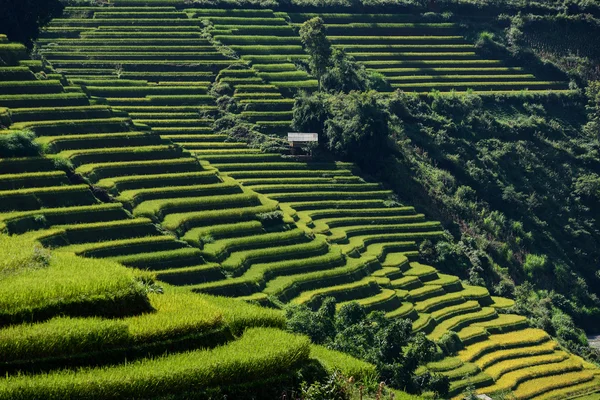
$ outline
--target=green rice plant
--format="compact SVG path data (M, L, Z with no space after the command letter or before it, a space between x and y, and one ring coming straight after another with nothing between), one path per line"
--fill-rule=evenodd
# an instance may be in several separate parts
M527 359L535 356L553 354L559 346L555 341L549 340L542 343L531 346L524 345L519 347L504 349L500 349L488 353L477 359L476 363L481 369L485 369L489 368L495 364L505 360L518 359Z
M155 7L142 11L122 11L119 9L120 12L94 12L94 19L104 19L127 18L153 18L161 20L174 18L179 19L186 19L188 18L187 14L183 12L169 11L160 11L162 10L155 11Z
M122 192L130 190L147 189L154 188L159 185L172 186L178 186L208 184L213 184L220 181L213 171L200 171L196 172L170 173L154 175L139 175L115 177L103 179L97 182L97 185L108 190Z
M433 317L445 315L447 309L458 305L462 305L465 300L461 292L457 292L455 293L448 293L442 296L435 297L418 303L415 306L416 310L420 312L424 312L431 313ZM439 310L438 314L435 312Z
M257 214L275 211L278 209L277 204L263 204L255 206L230 208L229 209L181 213L170 214L165 217L162 223L164 228L175 232L182 233L192 228L196 227L236 222L240 222L253 220L257 220Z
M564 361L552 364L547 364L534 366L506 373L492 385L484 388L487 393L493 393L510 390L517 388L521 383L533 380L537 378L542 378L551 375L560 375L582 370L581 362L571 358ZM550 388L546 387L548 386L531 391L542 393ZM593 375L590 373L587 376L589 380Z
M351 377L358 381L362 379L369 378L377 376L377 371L374 365L350 356L348 354L329 349L323 346L315 345L311 345L310 357L319 361L329 372L341 371L344 376Z
M335 191L315 192L283 193L278 193L270 195L271 198L284 202L293 201L309 201L332 200L336 199L341 200L381 199L387 199L391 194L391 192L387 190L378 190L380 191L340 192Z
M246 110L258 110L262 111L266 110L279 111L288 111L292 109L294 103L294 99L242 99L238 102L244 106Z
M45 107L23 108L11 110L12 118L13 122L21 122L39 120L49 120L82 119L89 118L94 119L103 118L107 118L111 116L111 111L106 106L100 105L98 106L87 106L63 107Z
M336 243L341 242L354 236L367 235L372 235L376 234L380 235L385 234L392 234L406 232L424 232L439 229L441 223L433 221L434 222L425 222L398 224L374 226L356 226L331 229L331 234L329 238L329 242ZM331 196L332 193L326 192L322 194L330 194L326 197L337 197L335 196ZM280 196L269 196L276 199L281 200ZM384 197L383 195L388 193L384 190L379 198ZM365 192L370 194L375 192ZM347 195L347 193L343 193L343 195ZM355 192L351 198L355 196Z
M396 318L408 318L412 320L416 319L416 313L412 304L410 303L402 303L399 307L385 314L387 318L393 319ZM398 296L398 292L396 291L396 292Z
M59 93L63 92L63 87L60 81L54 80L33 80L31 81L0 81L0 94L4 95L17 94L15 95L24 94L40 94Z
M536 79L532 74L524 74L518 75L514 74L494 75L470 75L466 74L464 75L421 75L413 76L415 75L395 76L387 76L386 80L391 83L412 81L410 82L437 81L445 82L450 81L454 82L467 81L491 81L504 80L515 81Z
M48 186L57 186L69 184L69 182L64 171L50 171L48 172L37 172L17 174L8 174L0 175L0 191L24 189L28 188Z
M493 302L494 303L489 306L499 309L507 309L513 307L515 303L514 300L506 298L501 297L491 296L491 298Z
M250 382L262 379L266 376L275 376L292 371L308 360L310 352L309 342L307 338L290 334L280 330L264 328L254 328L246 331L241 338L227 345L210 350L201 350L139 361L112 367L83 369L78 371L64 371L30 377L11 377L0 383L0 398L11 399L35 398L42 396L74 397L79 396L91 399L102 399L130 397L151 397L187 392L200 388L204 389L212 387Z
M458 88L485 88L489 90L505 89L506 90L519 90L525 88L541 88L546 89L557 88L557 89L566 87L565 82L549 81L521 81L509 82L496 81L492 82L425 82L416 84L408 83L401 83L403 84L392 83L392 87L394 88L406 90L411 89L415 91L426 91L431 88Z
M261 193L268 193L272 194L279 193L288 193L296 190L301 191L305 191L309 189L314 192L323 191L358 192L363 191L376 191L381 188L381 185L377 183L344 183L334 182L327 184L303 184L293 183L295 184L282 183L266 185L257 185L252 188L254 190Z
M459 368L465 364L457 357L446 357L440 361L436 361L432 362L426 364L426 369L435 372L448 372Z
M229 279L194 286L192 290L217 295L234 296L247 295L251 293L255 293L259 290L264 289L267 281L279 276L310 272L324 270L337 267L343 265L345 262L339 250L333 250L324 255L320 255L312 257L306 258L254 264L241 276Z
M268 72L263 72L261 71L258 75L262 78L268 81L276 81L281 82L289 80L291 81L296 80L306 80L311 76L307 72L303 71L295 70L297 71Z
M379 43L384 44L392 43L399 44L408 44L412 43L427 44L427 42L440 43L462 43L462 44L466 43L464 36L454 35L447 35L421 36L417 35L397 36L393 35L385 36L370 35L366 36L359 36L343 35L345 36L327 35L333 44L364 44L368 43L379 44Z
M235 30L239 26L251 25L258 26L264 25L269 26L287 25L286 21L282 18L266 17L254 17L242 16L238 17L228 16L207 16L203 17L214 23L218 27L224 25L233 25Z
M40 107L57 106L81 106L88 105L88 99L86 95L82 93L58 93L54 94L17 95L0 95L0 106L11 108L24 108L40 106Z
M436 311L431 312L431 316L439 323L447 319L460 315L464 313L475 312L481 310L481 307L477 301L468 301L460 303L453 305L446 305Z
M286 183L303 184L350 183L360 183L364 181L361 178L356 176L319 176L312 173L305 174L291 174L287 176L283 174L281 175ZM257 177L259 178L238 179L246 186L271 185L282 183L282 178L272 177ZM265 117L259 114L269 114L265 113L257 112L257 118L263 118ZM347 216L347 214L340 214L337 216ZM283 115L288 114L285 112L280 113Z
M475 322L486 321L498 317L496 312L493 308L485 307L477 311L469 313L460 314L443 321L438 324L430 335L433 340L439 340L443 334L449 331L457 331Z
M218 210L235 207L241 207L254 205L258 203L258 199L256 195L251 193L242 193L244 194L225 195L185 198L163 199L150 200L142 203L135 208L133 214L137 217L146 217L155 220L160 220L169 214L185 212L196 212L202 210Z
M374 295L380 292L380 288L377 282L376 278L368 277L361 280L354 282L333 286L310 290L302 293L297 297L291 300L293 303L300 304L307 304L312 302L319 298L333 297L339 302L352 300L366 296Z
M287 55L289 54L294 55L303 54L305 49L300 45L283 45L279 44L257 45L236 45L230 44L227 46L239 54L244 55L261 55L276 54Z
M226 182L222 183L165 187L159 188L150 188L122 191L117 200L128 204L133 208L143 202L157 199L193 197L208 196L216 196L230 194L236 194L241 192L240 186L234 182Z
M446 376L452 381L462 379L466 376L475 376L481 372L479 368L474 364L469 363L465 363L460 367L454 370L445 372L442 374Z
M159 95L163 94L168 96L175 95L188 95L207 94L207 87L192 85L188 87L172 86L143 86L139 87L135 86L113 87L97 86L86 86L86 90L93 96L108 97L142 97L150 95Z
M37 210L41 208L60 207L88 205L93 204L97 202L87 185L74 185L70 186L40 187L24 189L0 191L0 212Z
M110 257L108 258L125 266L154 271L159 270L168 270L186 267L192 265L202 264L204 262L202 255L198 249L177 246L180 247L171 250L155 251L160 249L158 247L150 252L144 252L136 254L132 254Z
M288 72L292 71L292 72L297 70L295 64L291 63L264 64L258 64L253 64L253 68L258 71L267 73L268 72Z
M13 124L12 129L24 130L28 129L33 131L39 136L55 135L55 136L73 133L79 134L84 133L94 133L122 131L130 130L131 120L128 118L120 118L115 117L107 119L93 119L71 120L35 121L20 122Z
M491 376L494 380L498 380L502 376L512 371L542 365L557 363L565 360L569 358L568 354L562 351L555 351L554 353L529 357L527 358L511 359L499 362L488 368L486 368L485 373Z
M188 14L192 13L195 17L202 18L202 16L226 16L249 17L268 17L274 15L273 11L269 9L228 9L230 8L222 9L214 9L216 8L204 9L192 8L183 10Z
M458 395L469 387L479 387L487 385L493 383L493 379L488 375L483 372L473 376L469 376L461 380L457 380L450 383L450 387L449 394L453 396Z
M401 306L401 302L394 289L387 289L383 288L380 293L367 297L356 300L357 303L361 306L368 312L375 311L379 311L390 312L395 310ZM335 307L342 307L344 303L338 303Z
M280 276L268 282L263 292L269 295L278 296L283 302L292 299L303 291L312 290L333 285L337 285L362 279L380 266L376 259L366 257L359 259L348 259L345 266L323 271L318 271L284 276Z
M248 35L215 35L214 38L219 41L220 41L229 45L252 44L264 43L267 44L300 44L300 38L292 36L270 36Z
M598 393L598 388L600 384L600 379L596 377L589 380L586 372L572 372L574 373L565 374L558 377L555 376L537 379L533 384L527 383L521 384L525 387L519 391L522 393L533 385L547 389L542 398L545 400L560 400L570 398L575 395L582 400L593 400Z
M235 237L240 237L248 235L258 234L263 231L263 225L258 221L247 221L238 223L217 225L208 227L193 228L186 232L182 239L192 245L198 247L203 247L203 238L209 236L215 239L221 239Z
M414 215L386 216L379 217L379 216L356 217L328 218L321 219L315 222L313 229L316 232L323 232L333 228L362 224L366 225L371 224L383 225L388 224L397 224L409 222L418 222L424 220L424 214L416 214Z
M355 236L351 237L346 244L341 245L344 253L347 254L357 251L362 252L369 245L380 243L403 242L416 242L427 238L432 239L438 238L442 236L443 232L439 230L433 230L431 231L416 231L404 233L388 233L384 235L380 234L374 234ZM412 251L405 251L404 255L408 257L412 257L418 254L418 252Z
M173 236L150 236L135 238L130 238L91 243L74 244L62 247L61 251L73 253L83 256L98 258L111 257L136 253L166 250L170 250L185 247L184 243L174 240Z
M230 253L267 247L278 247L284 245L307 241L306 233L300 229L293 229L288 231L267 233L261 235L229 238L206 244L203 249L203 252L210 260L221 261L232 254Z
M543 343L549 341L549 336L543 330L529 328L519 331L495 335L491 335L487 341L474 344L459 352L459 357L466 362L472 362L491 352L497 351L501 349L508 349L518 347L529 346Z
M222 268L238 276L242 274L249 266L258 263L275 262L287 259L315 256L326 254L328 250L328 246L325 240L313 240L315 241L268 248L247 250L233 253L232 255L221 263Z
M435 325L435 320L428 314L421 313L416 320L413 321L412 328L412 332L422 332L426 333L431 331Z
M85 222L96 222L110 220L116 220L128 218L128 215L123 208L121 204L96 204L83 206L63 207L41 209L37 209L23 212L4 213L0 215L0 229L6 228L10 234L21 234L30 230L34 230L48 227L56 225L63 225L80 223Z
M169 145L150 146L105 148L98 148L75 150L68 150L62 151L59 155L77 165L104 162L123 162L154 159L158 160L165 159L172 159L182 155L182 149Z
M4 66L0 71L0 78L4 81L20 81L31 80L35 78L35 77L32 73L28 68L19 66L13 67L8 67Z
M110 163L95 163L82 165L76 168L76 172L81 174L92 181L97 181L104 178L109 178L127 175L136 176L144 173L149 174L174 173L194 172L202 170L197 160L190 158L177 158L175 159L123 162L121 163L108 162Z
M440 286L434 285L429 285L418 288L409 291L409 299L414 303L422 301L445 294L444 290Z
M0 250L4 255L0 268L2 276L0 287L0 325L25 321L40 321L57 315L82 316L100 315L105 316L125 315L148 310L149 306L143 287L139 283L137 274L115 263L102 260L90 260L84 263L74 255L58 252L48 253L32 242L22 239L0 236Z
M522 329L528 326L528 322L526 317L512 314L501 314L495 319L490 321L484 322L479 322L474 325L481 327L485 329L490 333L501 333L508 332L514 330Z
M464 346L474 343L479 341L486 340L489 334L484 328L476 326L470 326L465 328L464 328L457 333L459 337Z
M4 363L54 357L58 357L78 354L86 352L100 352L108 348L126 346L131 342L127 324L123 321L115 319L57 317L48 321L30 324L13 325L0 329L0 352Z
M243 61L244 60L250 61L257 64L267 64L272 63L276 64L285 63L289 63L295 60L306 60L309 56L306 54L283 54L281 55L244 55L241 57Z

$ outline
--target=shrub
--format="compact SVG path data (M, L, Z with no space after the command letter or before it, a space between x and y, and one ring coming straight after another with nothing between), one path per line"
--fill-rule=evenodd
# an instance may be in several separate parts
M456 332L452 331L448 331L436 342L442 350L446 356L451 356L455 354L463 348L462 342L460 338Z
M260 222L265 226L269 226L281 224L283 221L284 214L280 211L272 211L274 212L263 213L257 214L257 217Z
M1 135L0 136L0 158L11 158L32 157L36 157L42 154L42 146L35 142L36 137L34 133L30 131L22 131Z
M523 267L524 272L531 278L547 271L548 263L547 256L545 255L527 254Z

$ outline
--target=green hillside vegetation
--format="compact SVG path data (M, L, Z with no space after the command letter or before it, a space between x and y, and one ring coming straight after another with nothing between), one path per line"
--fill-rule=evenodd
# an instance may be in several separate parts
M392 3L247 2L210 4L169 0L73 1L41 31L32 60L23 46L0 37L0 227L7 236L0 236L0 342L1 360L0 397L29 399L46 397L117 398L242 398L365 399L460 398L478 393L522 399L566 398L600 391L599 354L589 347L582 328L592 332L600 315L597 288L595 152L600 109L597 83L590 82L594 49L583 51L575 69L556 38L550 53L543 52L544 37L526 32L560 18L561 4ZM320 143L290 151L286 131L320 132ZM572 15L568 24L595 24L595 5L574 2ZM518 10L534 13L520 18Z

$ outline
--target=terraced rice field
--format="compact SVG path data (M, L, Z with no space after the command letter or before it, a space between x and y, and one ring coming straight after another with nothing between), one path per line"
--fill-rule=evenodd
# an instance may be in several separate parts
M428 92L434 89L442 92L451 90L462 91L470 89L476 92L520 90L567 90L566 82L542 81L518 65L512 65L503 60L482 58L477 52L475 45L467 41L462 35L458 24L450 22L429 22L417 19L413 16L400 14L289 13L292 24L297 26L308 19L318 16L324 20L329 38L334 47L340 47L371 70L383 74L392 88L410 92Z
M67 7L63 18L54 20L40 39L41 52L53 70L40 81L33 73L45 70L41 62L28 61L23 47L0 43L11 63L0 67L0 110L4 108L4 134L23 129L31 130L50 152L44 157L0 159L0 222L9 233L40 241L57 252L118 262L136 271L149 271L187 299L207 299L206 293L262 303L272 295L281 301L317 305L327 296L334 296L340 305L354 300L371 310L382 310L391 318L411 318L414 330L423 332L436 341L447 331L456 331L466 347L456 356L427 366L451 377L453 397L473 383L482 394L512 389L519 398L557 398L598 388L598 370L562 350L542 331L529 328L524 318L500 311L513 305L510 300L490 296L485 288L465 285L459 279L417 262L417 242L441 236L441 226L410 207L393 201L393 193L376 182L365 181L353 164L308 162L284 155L260 152L211 130L217 101L207 91L214 81L229 82L246 110L242 115L270 132L285 132L290 122L293 90L314 88L315 81L294 66L294 59L305 58L293 25L311 15L276 13L270 10L180 9L159 4L155 7ZM454 26L423 26L402 22L407 16L325 16L333 43L343 45L345 34L371 38L414 34L434 36L438 29L457 37ZM268 340L278 343L286 338L264 331L248 338L250 349ZM137 373L134 367L115 366L98 379ZM404 49L394 48L376 62L404 57ZM26 379L17 377L9 381L15 391L26 386ZM363 53L370 49L354 49L358 59L376 68ZM372 32L363 25L370 17L377 20ZM58 389L66 387L69 378L57 376ZM67 173L60 165L71 162L76 174ZM170 368L168 362L141 367ZM290 341L291 353L303 344ZM106 193L116 201L106 203Z

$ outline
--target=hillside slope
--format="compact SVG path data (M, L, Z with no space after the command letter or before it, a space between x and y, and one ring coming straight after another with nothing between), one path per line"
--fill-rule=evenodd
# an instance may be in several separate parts
M505 312L514 302L490 295L487 289L466 284L417 261L418 242L441 237L441 225L395 200L392 192L362 178L353 164L336 162L308 162L276 153L264 153L212 130L217 99L207 91L214 80L231 83L241 104L249 105L242 115L269 132L285 131L289 124L291 105L288 88L314 88L314 81L289 61L305 57L300 46L285 44L288 54L278 57L250 52L273 51L259 46L229 45L231 50L248 53L238 60L214 40L254 31L274 42L293 37L294 32L285 19L267 10L182 10L162 7L67 8L65 18L54 21L41 41L43 55L61 75L46 74L43 80L36 79L27 68L42 72L41 64L24 60L23 48L4 45L15 62L2 68L4 85L0 86L0 107L6 107L5 134L31 129L51 155L2 160L4 189L1 218L9 233L26 235L62 252L112 260L137 269L150 269L159 280L180 286L181 293L210 293L266 303L271 295L285 302L316 304L325 296L334 296L340 304L354 300L371 310L384 310L389 317L412 318L414 331L422 331L435 340L450 330L457 331L465 348L455 356L427 366L451 377L454 396L473 383L483 394L513 389L518 398L555 398L598 389L598 369L564 351L543 330L528 328L526 318ZM7 394L33 381L42 389L51 381L41 378L10 378L0 384ZM208 17L217 31L203 32L198 14Z

